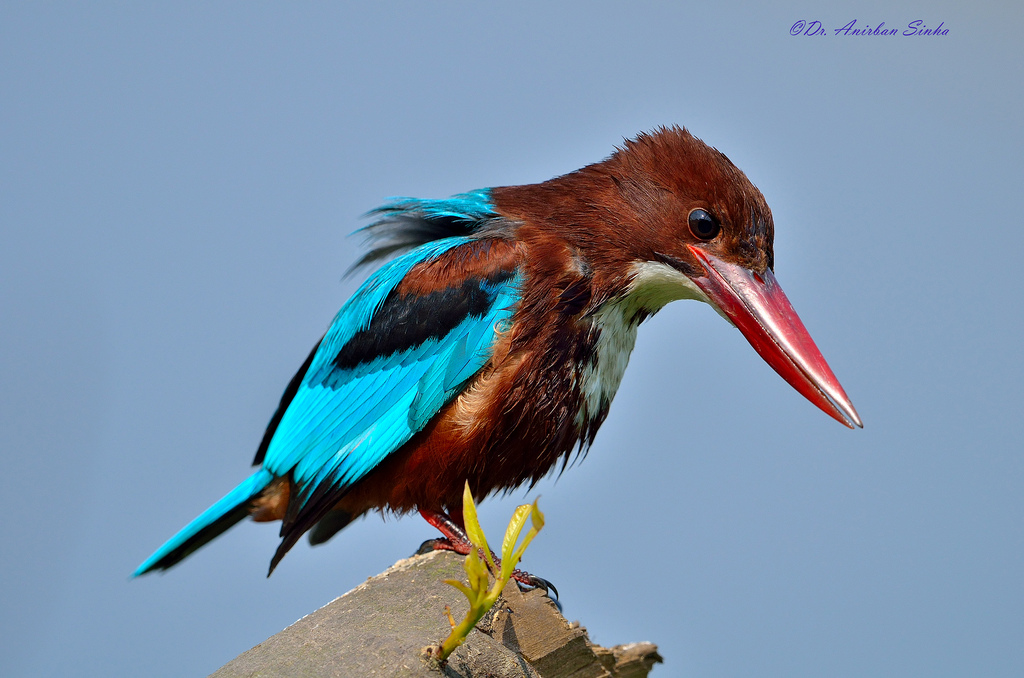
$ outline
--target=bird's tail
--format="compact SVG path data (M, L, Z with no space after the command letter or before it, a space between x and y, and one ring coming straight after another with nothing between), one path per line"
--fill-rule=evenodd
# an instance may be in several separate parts
M215 538L240 521L248 514L247 503L261 492L273 481L274 477L270 472L261 469L237 486L221 499L188 524L164 544L136 569L132 576L136 577L153 570L162 570L170 568L199 548Z

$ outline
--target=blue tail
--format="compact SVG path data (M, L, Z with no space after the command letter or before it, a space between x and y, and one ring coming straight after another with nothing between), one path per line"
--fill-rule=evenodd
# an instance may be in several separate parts
M246 503L265 489L275 477L269 472L261 469L244 481L182 529L164 544L136 569L132 576L136 577L156 569L168 569L246 517L248 513Z

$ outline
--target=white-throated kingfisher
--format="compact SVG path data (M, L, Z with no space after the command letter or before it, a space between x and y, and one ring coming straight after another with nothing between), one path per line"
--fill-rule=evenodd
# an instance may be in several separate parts
M847 427L862 426L857 413L774 278L773 218L763 196L727 157L676 126L637 136L601 162L539 184L478 190L443 200L398 199L372 212L378 219L365 229L376 244L359 264L390 258L349 298L286 388L254 459L258 470L163 545L134 574L171 567L245 517L260 521L282 520L280 544L270 564L270 571L307 530L312 544L323 542L356 518L372 510L402 513L418 510L460 551L462 490L467 479L477 498L535 481L592 443L623 377L639 324L672 300L695 299L707 303L738 328L765 361L811 402Z

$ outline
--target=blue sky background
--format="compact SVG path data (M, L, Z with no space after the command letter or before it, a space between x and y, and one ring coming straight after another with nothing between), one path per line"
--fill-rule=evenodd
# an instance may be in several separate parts
M965 9L957 3L777 3L769 10L733 3L355 3L44 4L4 2L0 14L0 434L6 516L0 525L0 674L7 676L184 676L205 674L413 551L432 531L420 518L362 520L321 548L298 544L268 581L264 573L277 542L275 527L244 523L167 574L130 581L127 574L161 542L242 479L285 384L359 280L341 276L360 251L360 215L394 194L437 198L479 187L540 181L604 158L623 138L662 124L679 123L727 154L761 189L775 213L777 277L864 418L865 430L851 433L802 400L711 309L689 301L671 305L645 325L612 412L587 460L530 492L484 503L484 527L499 532L515 504L539 494L549 522L523 565L557 583L569 618L581 620L598 644L656 641L667 661L655 676L1018 676L1024 674L1024 554L1021 303L1024 10L1010 2ZM912 19L949 28L944 37L855 37L830 34L850 21L903 29ZM792 37L789 29L798 19L822 21L830 36Z

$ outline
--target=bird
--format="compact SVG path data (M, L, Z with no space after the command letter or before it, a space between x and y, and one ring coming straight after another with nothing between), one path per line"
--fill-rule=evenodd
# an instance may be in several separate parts
M373 223L361 229L371 247L354 267L378 266L342 307L286 387L257 450L251 475L163 544L132 575L168 569L248 516L258 522L280 521L280 542L270 562L268 577L305 532L313 545L325 542L357 518L373 511L402 515L417 511L444 535L432 547L469 553L461 507L466 482L476 499L538 482L590 448L621 382L641 323L672 301L688 299L706 303L741 332L758 354L806 399L851 430L863 422L774 277L774 218L763 195L724 154L674 124L626 139L607 159L541 183L475 190L443 199L395 198L370 213Z

